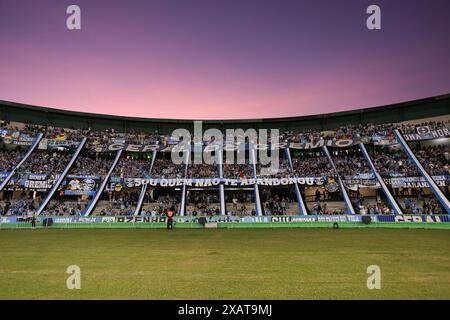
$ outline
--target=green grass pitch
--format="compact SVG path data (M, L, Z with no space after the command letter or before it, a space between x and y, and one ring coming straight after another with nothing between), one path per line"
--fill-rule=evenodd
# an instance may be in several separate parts
M141 229L62 229L42 230L0 230L0 299L423 299L450 299L450 230L398 229L221 229L216 230L188 229L174 231ZM78 265L81 269L81 290L69 290L66 286L66 270L69 265ZM378 265L381 269L381 290L367 290L368 265Z

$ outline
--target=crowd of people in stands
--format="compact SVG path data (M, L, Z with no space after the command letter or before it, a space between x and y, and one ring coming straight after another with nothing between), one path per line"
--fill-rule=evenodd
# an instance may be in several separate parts
M36 210L36 206L35 201L32 201L24 199L20 199L14 200L8 199L1 202L0 203L0 211L1 215L31 215Z
M404 208L405 214L442 214L443 212L442 207L438 202L436 199L426 199L422 201L416 200L413 199L413 198L408 197L404 198Z
M140 178L149 176L151 167L151 159L141 159L135 158L131 156L126 156L121 158L117 164L111 176L117 177L126 178Z
M79 196L74 199L65 199L59 198L50 200L45 209L42 213L42 215L49 216L61 216L65 215L76 216L81 216L83 212L86 208L88 204L88 200L83 200Z
M426 121L428 122L414 123L409 123L391 124L391 131L393 127L400 129L403 134L414 134L418 133L417 129L420 127L427 127L429 131L433 131L444 128L450 128L450 121L445 122L443 121Z
M112 164L114 159L114 155L107 153L97 153L90 152L86 153L80 154L78 158L73 165L69 173L70 174L80 176L105 176L109 170Z
M403 176L416 177L420 176L416 166L403 150L399 149L378 148L373 151L369 151L369 153L374 165L378 172L382 177L388 177Z
M287 214L287 210L288 202L292 202L287 198L289 197L281 197L278 195L274 195L276 196L266 198L264 202L263 203L264 211L265 215L269 216L274 215L285 215Z
M18 149L10 150L0 149L0 172L11 172L14 167L18 164L23 156L23 150L20 148L16 148Z
M125 133L112 129L98 130L67 128L60 128L48 125L43 125L25 124L23 128L14 127L15 130L20 130L29 134L35 135L36 133L41 132L44 134L44 138L51 139L63 139L69 141L80 141L87 136L89 144L106 144L116 142L120 142L130 144L153 144L157 145L164 142L165 136L158 134L158 132L138 132L132 131Z
M19 167L18 172L20 174L48 174L52 173L57 174L61 173L64 170L70 159L70 156L67 151L63 150L62 151L58 150L44 151L39 150L32 153L24 163Z
M289 190L285 190L282 193L279 189L276 193L267 188L263 188L261 192L261 202L265 215L286 215L288 212L288 208L290 204L297 201L293 189Z
M122 190L121 192L115 192L109 191L107 197L103 197L98 203L94 212L95 215L104 216L119 215L130 216L135 213L135 207L139 197L139 193L135 191L126 191Z
M266 177L278 178L287 177L291 174L289 169L288 160L284 157L280 157L278 163L274 162L279 166L274 166L274 163L262 164L258 162L256 165L256 168L257 176Z
M217 178L218 176L218 165L216 164L189 164L187 173L187 177L190 178Z
M205 191L198 192L192 191L188 193L187 200L187 206L186 211L187 215L198 216L212 215L216 215L220 214L218 194L217 192L211 192L204 190Z
M431 146L429 147L415 150L414 153L422 165L432 176L445 175L450 175L450 154L449 149L444 146Z
M156 159L151 172L150 175L153 178L171 179L178 178L184 178L185 174L185 164L176 164L170 159Z
M2 201L0 201L0 215L23 215L32 214L38 207L41 200L40 194L34 197L31 192L22 191L18 196L14 197L12 192L7 192L3 191Z
M332 152L332 157L337 169L339 174L344 177L349 176L355 176L358 174L364 174L371 173L371 170L366 160L359 149L352 148L350 149L336 150Z
M294 131L288 131L280 133L280 142L310 143L322 139L352 139L364 137L368 137L381 136L386 138L386 140L393 140L395 137L393 130L398 129L404 134L411 134L418 133L417 130L420 127L427 127L431 131L446 128L450 128L450 121L430 121L415 124L411 123L396 123L370 124L360 124L356 125L348 124L344 127L339 127L335 130L325 131L314 131L310 129L306 129Z
M301 156L292 158L293 172L290 172L287 159L281 158L277 171L271 168L271 164L265 165L256 164L257 176L271 177L302 176L306 177L335 176L335 172L328 159L320 152L308 152ZM112 175L123 178L140 177L150 176L156 178L184 178L185 164L176 165L169 159L156 159L151 173L150 174L151 159L139 159L124 155L119 161ZM377 148L369 153L376 168L383 177L396 176L420 176L415 165L402 149ZM70 152L62 150L40 151L33 152L17 171L21 174L59 173L64 170L72 155ZM105 176L114 160L114 154L86 152L80 155L71 168L70 174L82 176ZM345 149L333 152L332 157L340 175L347 176L372 172L366 160L358 150ZM449 150L443 146L438 146L415 150L417 158L432 175L444 175L449 173ZM252 165L222 164L224 178L245 179L254 177ZM218 165L193 164L188 166L187 178L211 178L218 177ZM23 152L19 149L12 151L0 151L0 172L10 172L23 156Z
M48 139L54 139L79 142L85 137L87 137L89 130L61 128L59 127L49 125L45 125L25 124L24 128L19 131L25 130L34 136L38 133L43 133L43 138Z
M336 176L333 168L327 157L321 152L308 152L301 156L297 157L292 157L292 163L293 167L294 175L302 177L309 177Z
M3 125L1 129L17 130L34 136L38 132L43 132L46 139L60 139L74 141L80 141L83 137L87 137L89 145L100 145L115 142L120 142L134 144L168 144L168 137L155 132L146 133L140 132L136 132L120 133L113 129L109 130L86 130L71 128L60 128L50 125L46 126L29 124L24 124L20 127L17 123L10 125ZM392 128L398 128L405 133L416 133L418 127L427 127L431 130L446 128L450 126L449 122L430 121L425 123L414 124L408 123L352 125L349 124L344 127L340 127L333 131L314 131L309 129L287 132L283 132L280 136L280 140L299 143L313 142L315 140L323 138L334 139L340 139L377 136L393 137ZM3 149L0 153L0 162L2 166L10 170L12 166L7 158L12 151L7 151L3 156ZM267 175L271 176L284 175L286 171L285 159L281 159L280 170L276 173L269 172ZM191 168L191 177L198 177L204 173L204 168L201 167ZM44 159L54 159L52 153L44 156ZM357 163L357 159L351 159L351 163ZM97 167L95 163L92 163L93 168ZM34 167L30 163L28 167ZM425 157L431 156L426 153ZM293 159L296 163L299 160Z
M251 192L245 192L233 191L231 192L227 192L225 195L226 210L228 215L250 215L250 214L254 215L255 211L254 204L254 194Z
M121 142L131 144L145 144L149 145L153 144L157 145L161 144L166 145L169 139L168 135L159 134L157 131L153 132L141 132L131 131L124 133L113 129L97 130L70 128L61 128L50 125L42 125L11 123L6 122L0 129L4 129L22 132L33 136L38 132L44 133L46 138L51 139L64 138L65 140L78 141L85 137L89 138L91 144L104 143ZM427 127L431 130L436 130L450 127L450 121L428 121L420 123L402 123L364 124L348 124L329 131L317 131L310 129L304 129L293 131L288 131L280 132L279 140L285 142L306 143L315 141L322 138L337 139L345 139L361 137L384 136L388 137L393 135L393 129L400 129L404 134L417 133L417 128L422 127ZM209 144L215 140L213 139L209 141L205 141L205 144ZM226 138L224 135L223 139L225 142Z
M166 195L159 195L154 199L148 193L144 199L144 202L141 211L141 215L146 216L153 216L151 217L160 216L164 216L168 210L172 210L176 212L179 208L179 198L173 195L168 194Z
M27 124L5 124L0 129L5 130L18 131L33 137L39 132L43 133L45 139L53 139L79 142L86 136L89 142L69 171L69 175L86 176L105 176L110 168L115 156L115 152L94 152L91 147L112 143L168 145L170 137L154 132L149 133L137 132L120 133L115 130L87 130ZM450 122L441 122L433 121L414 124L409 123L350 125L340 127L333 131L316 131L308 129L281 133L280 141L303 143L313 142L319 139L351 139L379 136L395 142L394 127L407 134L416 133L419 127L427 127L430 131L450 127ZM151 169L152 160L124 152L111 176L126 178L138 177L167 178L218 178L218 165L190 164L185 175L186 164L174 164L171 159L156 158ZM285 177L289 176L310 177L335 177L336 173L328 159L320 149L305 151L291 150L292 170L286 157L281 154L278 170L271 170L269 165L256 164L257 177ZM367 148L376 169L383 178L398 177L420 177L421 175L404 150L398 147L377 147L371 146ZM73 153L73 149L58 148L45 150L36 149L18 169L16 174L44 173L58 174L64 170ZM424 147L417 143L412 148L419 161L432 176L450 174L450 158L448 145ZM344 177L352 176L363 173L372 173L368 163L358 148L354 147L346 149L330 148L330 152L338 173ZM21 145L8 145L0 139L0 172L11 172L24 156L28 147ZM51 199L44 214L79 214L85 209L86 201L81 201L79 197L74 200ZM22 214L35 210L40 200L23 197L12 199L5 198L1 202L1 214ZM218 199L211 199L207 192L200 195L193 193L189 199L195 207L188 210L191 214L216 214ZM224 164L222 166L224 178L245 179L254 178L253 166L248 164ZM109 199L109 206L100 213L105 215L121 213L131 214L137 195L127 198ZM264 210L273 214L285 214L289 196L282 197L274 196L263 200ZM417 201L412 200L407 209L413 213L427 213L437 211L439 206L435 200ZM160 196L156 201L160 205L144 214L160 213L177 203ZM358 204L364 212L382 212L389 213L389 206L378 204ZM319 214L336 212L327 208L325 201L315 201L312 211ZM214 142L209 140L206 144Z
M235 179L249 179L254 177L253 168L248 162L245 164L225 164L227 163L222 164L223 176L224 178Z
M345 211L342 207L341 209L335 208L331 208L333 209L328 208L327 202L323 201L323 202L318 201L313 203L311 208L310 209L310 213L316 215L340 215L345 214Z

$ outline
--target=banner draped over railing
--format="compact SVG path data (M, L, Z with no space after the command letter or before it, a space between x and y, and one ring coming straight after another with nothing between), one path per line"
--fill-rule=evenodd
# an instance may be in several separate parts
M363 216L370 216L371 222L378 223L388 222L403 223L450 223L450 215L351 215L307 215L285 216L228 216L218 215L205 217L207 222L214 222L223 223L227 222L236 223L299 223L322 222L347 222L362 223ZM46 216L41 216L37 218L38 224L47 218L51 218L55 224L88 223L116 223L120 224L145 223L166 223L166 216L137 216L133 215L127 216ZM0 224L27 223L31 223L31 216L9 216L5 217L0 217ZM186 216L177 216L174 218L177 223L198 223L200 217Z
M177 187L185 185L189 187L207 188L222 185L231 187L236 186L251 186L256 184L266 186L287 186L296 184L300 186L325 186L329 192L336 192L335 187L336 186L335 177L324 177L297 177L275 178L230 179L224 178L199 178L195 179L181 178L172 179L150 178L129 178L111 177L105 189L105 192L114 191L120 191L124 188L134 188L146 185L153 187ZM51 188L55 180L60 176L56 174L26 174L19 177L13 178L7 185L5 189L10 191L17 190L48 191ZM97 176L83 176L67 175L61 185L61 190L63 190L65 195L93 195L103 177ZM429 187L427 181L422 177L402 177L399 176L383 179L385 183L393 188L425 188ZM380 186L373 176L369 176L365 175L347 176L343 177L343 182L347 188L356 190L359 188L380 188ZM441 175L432 177L439 187L450 185L450 175ZM0 181L7 176L7 173L0 173Z

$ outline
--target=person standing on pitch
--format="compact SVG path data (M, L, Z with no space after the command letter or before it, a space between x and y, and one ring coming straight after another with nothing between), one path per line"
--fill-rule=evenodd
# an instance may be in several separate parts
M166 212L167 220L167 229L169 230L173 230L173 221L174 211L171 209L170 209Z
M33 229L37 228L36 227L36 211L34 210L32 214L31 223Z

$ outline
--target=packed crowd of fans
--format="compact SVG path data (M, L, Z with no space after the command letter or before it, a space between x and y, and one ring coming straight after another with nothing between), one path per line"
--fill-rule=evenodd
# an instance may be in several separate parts
M446 122L442 121L430 121L419 123L406 123L396 124L395 126L403 132L401 133L408 134L416 134L419 127L427 127L429 131L433 131L444 128L450 128L450 120ZM391 124L391 128L395 124Z
M272 163L265 164L263 165L259 163L256 164L257 177L258 176L270 177L277 178L288 177L290 174L289 168L288 161L285 157L280 157L279 160L278 167L274 167Z
M400 129L402 133L406 134L417 133L417 128L422 127L428 127L430 131L446 128L450 128L450 121L445 122L441 121L430 121L416 124L408 123L394 123L372 124L360 124L356 125L348 124L344 127L339 127L332 131L324 131L320 132L309 129L282 132L280 135L280 142L310 143L322 139L352 139L366 137L382 136L391 141L395 136L393 132L394 129Z
M43 138L50 139L54 139L70 141L80 141L88 135L88 130L63 128L47 125L25 124L24 130L35 133L33 135L39 133L43 133Z
M19 148L10 151L9 150L1 149L0 152L0 172L9 172L19 163L23 156L23 150Z
M414 153L422 165L432 176L445 175L450 175L450 154L449 149L444 146L436 146L415 150Z
M151 172L150 175L153 178L171 179L178 178L184 178L185 174L185 164L176 164L170 159L156 159Z
M237 179L249 179L254 177L253 168L250 164L246 163L248 164L222 164L223 176L224 178Z
M69 141L80 141L87 136L89 144L97 144L102 143L106 144L114 142L121 142L129 144L159 144L164 141L165 137L157 132L149 133L131 131L126 133L121 133L114 129L96 130L85 129L87 130L72 128L60 128L52 126L37 125L31 124L25 124L22 130L29 133L36 133L41 132L44 134L44 138L51 139L63 139ZM18 130L17 126L15 129Z
M150 171L151 167L151 159L140 159L134 158L130 156L125 156L120 159L115 168L112 174L114 176L124 178L139 178L149 176Z
M120 133L113 129L99 131L70 128L59 128L50 125L46 126L29 124L17 124L3 125L1 129L18 130L23 133L34 135L38 132L43 132L48 139L58 139L74 141L79 141L84 137L88 137L88 142L91 146L117 142L140 144L167 144L168 137L155 132L151 133L136 132ZM431 130L446 128L450 127L450 122L429 121L417 124L406 123L370 124L348 125L340 127L333 131L315 131L308 129L281 133L281 140L300 143L311 142L320 138L338 139L378 136L393 137L392 128L399 128L405 133L416 133L418 127L427 127ZM306 157L302 159L293 158L294 171L295 175L300 172L304 175L331 175L330 168L324 168L326 160L321 155L311 160ZM27 172L35 170L39 172L61 170L65 157L61 157L59 153L51 152L43 155L41 163L37 164L36 160L31 159L22 169ZM104 174L106 169L101 168L107 157L98 156L86 158L82 156L75 165L82 172L94 172L100 175ZM341 170L346 163L351 165L344 170L349 174L360 169L366 172L367 168L361 156L350 155L341 161L335 161ZM217 166L194 165L189 168L188 177L217 176ZM169 177L183 177L183 168L170 167L170 162L166 160L156 161L154 174L164 170ZM11 152L3 149L0 153L0 169L11 170L19 155L19 151ZM224 176L251 176L251 172L243 166L224 165ZM120 161L117 171L126 175L138 175L140 165L136 166ZM435 154L428 152L421 152L424 163L433 162L432 170L436 171L435 166L442 167L442 160ZM272 172L268 170L262 170L266 176L287 176L289 169L285 159L281 158L278 172ZM404 162L398 154L390 157L396 159L402 169L406 169L403 163L408 163L406 158ZM385 170L389 170L396 167L392 165L394 161L388 161ZM264 166L258 165L257 173L263 169L267 169L268 165ZM376 161L380 163L387 158L383 155ZM143 171L147 172L148 166L143 166ZM49 162L47 167L43 162Z
M5 129L19 131L26 134L33 135L38 132L44 133L46 138L51 139L56 139L61 138L74 141L79 141L84 137L88 137L91 143L110 143L120 141L124 143L135 144L167 144L169 139L168 135L159 134L157 131L153 132L143 132L131 131L124 133L113 129L97 130L70 128L60 128L50 125L46 125L22 124L20 127L18 123L11 124L5 123L0 129ZM431 130L436 130L450 127L450 121L428 121L421 123L396 123L370 124L349 124L339 127L332 131L317 131L310 129L304 129L293 131L280 132L280 141L300 143L306 143L315 141L322 138L337 139L344 139L360 137L385 136L393 136L392 129L400 129L404 134L417 133L417 127L427 127ZM214 139L204 142L209 145ZM225 142L226 138L224 135L223 139ZM270 142L270 133L268 136Z
M355 176L358 174L364 174L371 173L371 170L366 160L362 154L360 150L352 148L353 149L333 150L332 155L333 161L340 175L345 177L348 176Z
M377 149L373 151L369 151L370 156L379 174L383 177L388 177L403 176L416 177L421 176L413 162L409 159L404 150L398 149L377 148Z
M336 176L331 164L326 156L321 152L310 152L300 157L292 157L292 163L293 167L294 175L298 176L309 177Z
M45 138L78 142L86 136L89 144L79 156L68 174L82 176L105 176L110 168L115 156L115 152L93 152L91 147L112 143L146 144L165 145L169 144L169 138L156 132L150 133L136 132L120 133L113 129L97 131L26 124L3 124L1 128L34 137L38 132L42 132ZM397 128L407 134L418 133L418 127L425 127L429 130L436 130L450 127L450 122L433 121L414 124L410 123L350 125L340 127L333 131L316 131L308 129L282 132L281 141L300 143L308 143L323 139L343 139L368 138L377 136L396 142L392 129ZM126 178L150 176L156 178L218 178L218 165L190 164L185 175L186 164L175 165L171 159L156 159L151 170L151 159L144 159L124 152L111 176ZM278 171L269 170L270 164L266 165L257 164L257 175L268 177L286 177L292 175L306 177L334 177L336 173L327 157L320 151L313 150L297 152L293 150L291 154L293 170L290 170L288 160L281 154ZM417 177L422 176L402 148L380 147L371 146L368 150L375 167L382 177ZM73 149L58 148L46 150L36 149L18 169L19 174L59 173L63 171L72 156ZM450 174L450 159L448 146L419 147L417 143L413 148L418 160L432 176ZM359 150L355 147L347 149L332 149L331 155L339 174L345 177L372 172L366 160ZM115 192L113 198L106 201L107 207L99 206L101 215L124 214L132 214L138 194L121 193L119 199ZM186 210L191 214L217 214L217 196L207 192L199 193L193 192L188 199L193 205ZM26 153L27 147L16 145L6 146L0 137L0 172L10 172ZM43 214L81 214L88 202L75 197L70 200L52 199ZM3 199L0 213L5 214L25 214L33 211L40 202L39 198L33 199L22 196L17 199ZM245 179L254 177L253 166L248 164L222 164L224 178ZM288 195L284 196L274 195L263 200L264 211L274 214L284 214L291 200ZM161 196L147 203L154 203L144 209L145 214L161 214L179 203L173 196ZM420 202L410 201L408 212L428 213L442 210L436 201L427 200ZM382 204L360 203L362 212L373 213L390 213L390 208ZM323 214L337 212L327 208L326 203L318 200L311 211ZM246 206L245 210L241 207L236 211L249 212L246 199L226 198L233 207L235 202ZM204 143L210 144L212 140Z
M107 153L85 153L80 155L73 165L69 173L70 174L81 176L105 176L109 170L112 164L114 159L114 155Z
M42 151L39 150L32 153L24 163L19 167L18 172L21 174L51 174L49 173L58 174L63 171L70 160L71 155L69 152L56 150Z
M204 164L189 164L187 173L187 177L190 178L214 178L218 177L218 165L216 164L210 164L212 165Z

